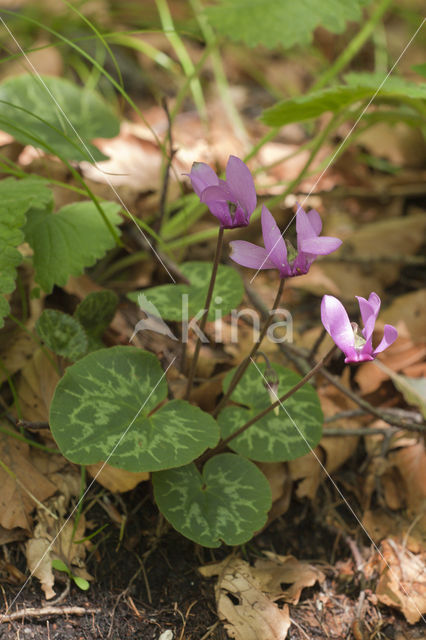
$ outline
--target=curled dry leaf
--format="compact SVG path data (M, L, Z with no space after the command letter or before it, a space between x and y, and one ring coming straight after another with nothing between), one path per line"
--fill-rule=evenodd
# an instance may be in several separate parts
M147 472L133 472L113 467L103 462L85 466L90 475L101 485L114 493L119 493L126 492L134 488L140 482L148 480L151 475Z
M48 357L46 349L40 349L35 350L33 357L22 370L21 377L18 387L18 392L23 418L30 421L40 421L44 422L48 421L50 403L56 386L60 378L59 374L53 363L56 356Z
M378 558L380 577L376 590L376 595L383 604L394 607L400 610L410 624L416 623L426 612L426 553L416 555L407 550L404 546L391 539L382 542L381 547L382 558Z
M200 572L207 578L218 574L218 581L215 587L215 592L219 618L225 621L225 627L230 637L240 640L284 640L291 624L287 605L282 610L264 593L261 582L256 574L256 570L243 560L233 557L229 557L221 563L200 568Z
M420 365L419 375L422 375L423 364L426 353L426 344L414 344L411 338L407 338L399 336L395 343L391 345L387 351L381 354L380 359L372 362L366 362L362 364L358 368L355 375L355 380L359 387L363 396L372 393L378 389L383 382L399 372L409 375L414 365ZM378 328L377 336L373 337L373 342L377 345L383 333L383 323L379 323ZM394 385L397 386L397 378Z
M41 583L47 601L56 595L53 588L55 579L53 573L51 556L49 551L50 541L45 538L33 538L26 543L26 554L27 564L31 574L37 577Z
M383 540L387 538L391 538L397 541L403 540L404 545L406 549L414 553L420 553L426 549L426 512L420 513L419 515L408 518L406 512L400 511L391 513L389 509L376 508L373 510L366 510L363 516L362 523L371 538L378 544ZM366 573L368 579L374 572L374 570L369 577Z
M371 460L366 471L363 490L364 502L364 507L369 506L373 492L379 488L380 494L378 498L384 500L386 506L393 510L408 509L410 513L418 513L426 503L426 453L424 441L414 433L410 432L398 431L392 440L386 458L380 455L383 440L382 436L369 436L365 441L366 448ZM389 425L383 421L378 420L369 425L373 428L389 429Z
M299 601L302 590L306 587L311 587L317 582L321 584L325 579L324 573L312 565L301 562L293 556L283 556L268 551L264 552L266 559L260 558L255 563L255 574L262 586L262 590L274 600L282 599L296 605ZM292 585L283 591L281 584L289 584Z
M66 520L65 501L64 496L59 496L49 502L49 510L58 515L57 520L40 508L37 513L38 523L35 528L33 538L26 542L26 554L28 566L32 574L39 578L47 600L55 596L54 587L54 575L52 569L52 559L59 559L67 565L73 573L77 573L88 580L92 577L84 570L84 560L86 552L84 545L73 541L83 539L86 526L85 517L81 514L74 532L75 522L73 518Z
M56 492L56 486L46 478L32 463L30 447L26 444L4 433L0 433L0 459L9 470L0 467L0 525L6 529L11 529L18 527L25 529L31 529L32 523L30 515L37 505L37 501L41 502Z
M287 464L282 462L276 462L272 463L257 463L257 466L260 468L270 484L272 496L272 506L269 512L266 526L274 520L285 513L289 507L291 499L293 483Z

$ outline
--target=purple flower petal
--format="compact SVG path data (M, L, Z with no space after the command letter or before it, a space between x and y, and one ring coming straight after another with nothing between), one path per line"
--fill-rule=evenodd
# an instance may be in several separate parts
M189 175L193 189L198 196L201 197L201 193L208 187L219 184L219 180L213 169L205 163L201 162L194 162L192 166L191 171L188 175Z
M360 296L356 296L358 300L362 320L364 327L362 333L367 342L371 345L371 340L375 324L377 319L381 304L381 301L379 297L376 293L372 292L370 295L368 300Z
M298 238L298 243L299 251L306 253L312 254L316 256L321 255L327 255L333 252L341 246L342 242L340 239L332 237L323 236L319 237L313 236L311 237L306 237Z
M296 229L298 245L299 250L301 245L300 243L306 239L315 237L318 235L315 230L311 223L307 214L299 204L296 215Z
M316 235L320 235L322 228L322 221L320 215L316 210L313 209L307 213L307 216L310 224Z
M255 269L267 269L276 268L276 266L268 257L267 251L262 247L257 246L250 242L237 240L230 242L230 244L232 251L230 258L242 266Z
M322 300L321 305L321 319L324 327L338 347L344 352L346 356L351 358L356 357L354 332L347 313L341 302L333 296L325 295Z
M234 202L234 198L232 193L229 189L227 185L224 183L205 188L202 192L200 197L200 201L205 203L209 206L211 202L216 201L225 202L225 203L230 201Z
M257 199L255 187L250 171L243 161L232 154L229 158L226 169L226 181L234 196L235 200L239 202L244 209L247 215L251 215L256 207Z
M374 356L381 352L390 346L395 341L398 336L397 330L391 325L385 325L384 330L384 335L380 343L373 352Z
M263 239L267 254L270 260L275 266L281 270L287 262L287 249L283 238L274 218L266 206L263 206L261 216Z

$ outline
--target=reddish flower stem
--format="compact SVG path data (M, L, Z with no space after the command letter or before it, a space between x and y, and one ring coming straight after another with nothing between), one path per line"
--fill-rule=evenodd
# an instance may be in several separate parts
M257 340L248 356L242 361L236 370L227 391L213 412L213 417L217 417L219 413L224 407L228 401L232 393L238 384L245 372L248 366L258 350L274 317L274 313L278 307L284 287L285 279L282 278L274 301L272 309L269 316L266 320L264 324Z
M282 396L251 419L229 436L223 440L213 449L204 453L199 459L198 462L202 463L224 450L230 442L244 432L255 423L276 408L281 406L284 402L308 382L320 369L324 367L334 352L338 348L334 345L328 352L298 383Z

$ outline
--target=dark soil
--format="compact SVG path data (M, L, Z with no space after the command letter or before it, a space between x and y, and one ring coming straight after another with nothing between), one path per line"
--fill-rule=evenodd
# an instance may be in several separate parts
M227 635L217 616L214 595L214 580L205 580L198 574L197 567L212 561L219 561L231 552L231 548L209 549L201 548L173 531L158 515L147 494L147 486L145 482L116 503L116 509L127 512L126 525L120 543L120 529L97 503L87 515L97 529L103 524L109 524L98 536L97 545L88 558L87 569L95 577L88 592L82 592L73 583L67 597L57 607L72 606L98 610L84 615L62 614L39 617L30 616L0 625L0 640L164 640L227 640ZM250 543L239 549L246 560L253 559L267 549L285 555L293 554L300 559L324 563L330 590L333 571L330 563L349 557L350 553L340 536L321 524L326 521L318 503L315 508L308 504L294 501L290 510ZM4 598L9 605L17 595L10 612L21 611L29 607L40 609L51 603L43 600L39 582L33 578L19 594L19 588L0 583ZM314 607L312 598L320 588L305 589L300 606L291 609L291 618L301 625ZM346 596L336 595L346 607L355 608L360 592L359 585L353 582L345 586ZM9 546L10 562L22 570L26 571L26 561L21 547L16 543ZM288 636L289 640L307 639L296 625L292 625ZM312 628L310 640L332 637ZM395 638L382 629L380 638ZM65 587L58 581L55 587L58 594ZM160 637L168 630L174 635ZM356 637L349 632L347 639Z

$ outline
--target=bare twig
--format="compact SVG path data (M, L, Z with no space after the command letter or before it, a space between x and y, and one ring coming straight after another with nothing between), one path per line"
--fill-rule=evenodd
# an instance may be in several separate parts
M0 615L0 623L9 622L16 620L23 620L29 617L34 618L38 618L46 616L73 615L81 616L90 613L101 613L101 608L70 606L58 607L50 606L38 608L25 608L6 615Z

